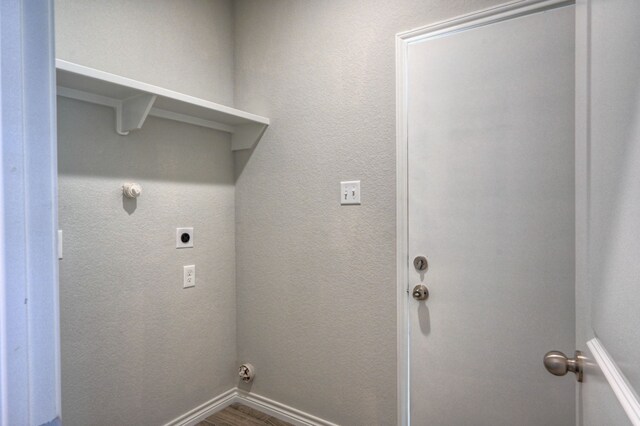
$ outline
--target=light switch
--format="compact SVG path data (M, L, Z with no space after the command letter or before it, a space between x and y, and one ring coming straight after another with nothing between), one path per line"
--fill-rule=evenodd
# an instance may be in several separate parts
M342 205L361 205L360 184L360 180L356 181L345 181L341 182L341 191L340 196Z

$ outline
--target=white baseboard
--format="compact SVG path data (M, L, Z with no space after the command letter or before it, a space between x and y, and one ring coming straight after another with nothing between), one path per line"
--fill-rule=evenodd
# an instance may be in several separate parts
M256 394L246 392L241 390L237 390L236 395L237 402L260 411L271 416L290 423L296 426L338 426L338 425L310 414L278 402Z
M195 408L173 420L165 424L164 426L192 426L203 420L212 414L225 408L235 402L236 394L236 388L232 388Z
M186 413L164 425L165 426L191 426L195 425L216 412L221 410L234 403L240 403L260 411L271 416L290 423L296 426L339 426L336 424L322 419L302 411L262 396L244 391L237 388L233 388Z
M247 392L234 387L168 423L163 426L192 426L203 420L214 413L221 410L234 403L239 403L258 410L264 413L297 426L339 426L336 424L257 394ZM632 424L640 426L640 403L636 393L598 339L595 338L586 343L596 361L628 416Z
M586 343L598 365L601 369L609 384L625 411L634 426L640 426L640 402L637 394L602 344L596 337Z

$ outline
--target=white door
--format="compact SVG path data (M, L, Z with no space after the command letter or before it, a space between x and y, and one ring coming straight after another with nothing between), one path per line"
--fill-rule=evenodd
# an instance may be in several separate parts
M544 353L555 348L571 354L575 347L575 280L574 77L574 6L564 6L522 13L510 11L505 15L465 23L452 29L428 33L410 42L407 49L406 98L408 157L408 289L422 283L429 290L428 300L416 301L408 294L410 405L411 425L575 425L574 378L551 376L542 365ZM428 258L428 270L419 272L410 261L420 255Z

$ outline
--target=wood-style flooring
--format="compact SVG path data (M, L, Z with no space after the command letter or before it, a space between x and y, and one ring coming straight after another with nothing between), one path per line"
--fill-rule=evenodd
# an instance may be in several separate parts
M203 421L195 426L293 426L291 424L275 418L252 408L236 403L208 417Z

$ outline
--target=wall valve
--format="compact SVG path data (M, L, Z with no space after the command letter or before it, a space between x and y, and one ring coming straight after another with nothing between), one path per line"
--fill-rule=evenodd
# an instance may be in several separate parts
M239 376L240 376L242 381L246 383L250 382L254 379L255 375L255 369L253 365L249 363L245 363L240 366L238 372Z

